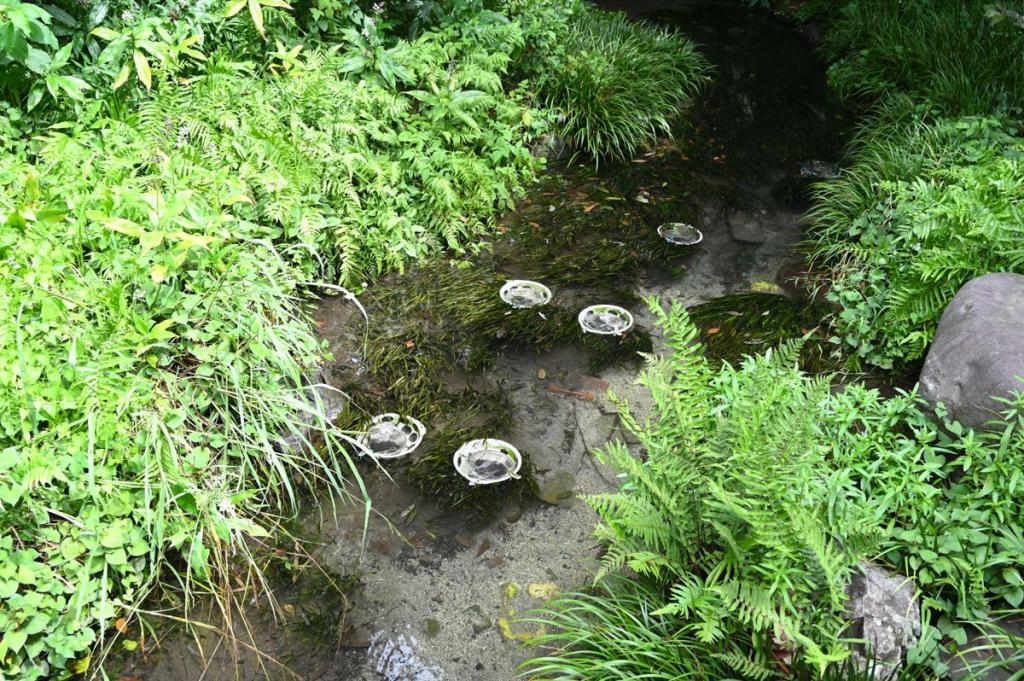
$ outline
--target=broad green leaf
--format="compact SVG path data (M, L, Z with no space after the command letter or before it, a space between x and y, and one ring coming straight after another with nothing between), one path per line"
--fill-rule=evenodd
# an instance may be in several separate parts
M125 63L120 70L114 80L112 86L114 90L116 90L126 83L131 73L131 68L129 64Z
M165 233L161 231L144 231L138 236L143 253L147 253L153 249L159 247L163 242L165 235Z
M137 50L133 52L133 59L137 75L139 79L148 90L152 88L152 74L149 62L145 55Z
M36 107L41 100L45 86L40 82L35 85L30 92L26 104L26 110L31 111Z
M260 0L247 0L249 12L256 28L261 35L265 35L263 12Z
M49 54L41 49L29 47L24 63L27 68L35 73L40 74L46 73L49 69L52 62Z
M120 34L106 27L100 26L92 30L91 34L103 40L110 41L120 37Z
M27 632L20 630L6 632L0 644L9 651L16 652L22 648L27 640L28 636Z
M166 280L168 268L160 263L152 267L150 271L150 275L153 282L159 284Z
M232 17L238 14L246 5L247 0L234 0L229 2L225 9L225 17L228 18Z
M120 526L115 524L108 527L100 533L100 543L104 548L113 549L120 548L124 543L124 539L123 532Z

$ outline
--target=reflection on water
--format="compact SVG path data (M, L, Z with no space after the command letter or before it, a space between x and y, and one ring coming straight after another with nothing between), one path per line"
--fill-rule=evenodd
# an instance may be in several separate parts
M441 681L442 677L440 669L434 666L429 666L418 658L417 643L415 637L402 635L389 636L387 632L379 631L372 636L368 654L372 669L387 681Z

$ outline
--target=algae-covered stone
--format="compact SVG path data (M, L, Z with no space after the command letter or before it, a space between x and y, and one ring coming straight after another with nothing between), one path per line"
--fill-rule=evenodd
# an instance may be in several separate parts
M426 618L421 621L420 625L421 633L427 638L432 638L438 635L441 631L441 624L437 619L431 618Z
M920 607L915 595L914 582L908 578L866 563L861 566L861 572L854 577L847 589L848 603L847 608L851 621L851 629L849 638L864 641L854 646L854 658L865 668L868 660L873 661L872 671L876 679L888 678L901 663L906 652L916 645L921 631Z

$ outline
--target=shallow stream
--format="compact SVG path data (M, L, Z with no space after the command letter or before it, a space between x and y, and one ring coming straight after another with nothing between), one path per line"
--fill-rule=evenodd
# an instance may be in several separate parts
M212 635L201 652L195 641L173 634L156 653L137 659L126 674L152 681L294 678L345 681L505 681L515 678L515 666L530 654L517 641L529 633L514 617L561 590L586 587L600 552L591 535L596 517L577 496L614 489L616 477L591 454L612 438L631 439L621 431L609 388L643 419L651 404L635 381L641 352L661 346L641 298L650 295L692 306L733 293L795 294L790 278L800 272L800 222L808 182L833 173L850 119L831 98L815 48L795 29L739 3L639 2L657 21L679 27L699 42L716 68L713 86L698 99L676 138L624 164L555 163L514 212L501 220L499 236L476 251L384 278L364 297L371 321L367 338L360 314L343 297L326 299L314 314L335 358L327 373L333 384L353 397L340 425L360 430L374 413L396 411L420 418L428 429L423 443L408 459L360 464L374 507L367 527L361 505L309 512L300 531L319 542L316 560L347 585L342 596L312 566L286 565L277 598L283 618L275 621L264 604L255 603L249 616L253 650L242 645L237 661ZM494 436L514 444L526 457L521 480L472 489L451 472L451 454L460 441ZM622 338L582 335L575 316L583 306L616 303L632 311L637 327ZM548 306L513 311L498 299L498 287L509 278L537 279L554 293ZM669 221L694 224L705 236L697 246L671 245L657 235L658 226ZM722 324L705 320L706 333L722 333L731 318L746 311L721 305ZM810 319L791 323L802 332Z

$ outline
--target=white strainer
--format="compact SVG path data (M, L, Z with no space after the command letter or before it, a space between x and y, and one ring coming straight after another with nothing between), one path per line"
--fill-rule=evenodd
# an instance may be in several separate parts
M522 457L518 450L510 444L498 439L487 438L465 442L453 455L453 464L459 474L469 481L470 485L483 485L499 483L511 479L518 479L518 472L522 464Z
M632 329L634 322L632 314L628 311L618 306L604 304L606 305L595 305L585 308L579 313L578 321L585 332L603 335L615 335L620 336Z
M678 222L671 222L660 225L657 230L659 235L668 242L677 245L688 246L692 246L701 242L703 238L702 232L690 224Z
M427 430L421 422L414 418L393 413L385 413L374 417L367 432L359 436L359 441L368 451L371 456L376 459L396 459L407 455L414 451L422 441Z
M544 305L548 303L552 296L550 289L541 283L528 280L508 280L501 288L499 294L502 300L514 308L522 309Z

